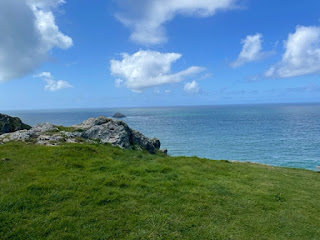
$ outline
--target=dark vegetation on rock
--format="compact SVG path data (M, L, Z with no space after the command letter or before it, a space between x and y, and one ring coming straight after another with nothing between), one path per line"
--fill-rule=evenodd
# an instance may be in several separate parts
M0 114L0 134L14 132L18 130L22 130L27 129L27 130L31 128L29 125L25 124L17 117L12 117L4 114Z

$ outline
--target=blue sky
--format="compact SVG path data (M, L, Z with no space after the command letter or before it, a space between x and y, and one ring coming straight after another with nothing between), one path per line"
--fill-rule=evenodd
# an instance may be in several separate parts
M158 106L268 103L305 102L320 102L320 5L319 1L307 0L280 1L236 0L119 0L107 1L49 0L1 0L0 8L0 110L70 108L131 107Z

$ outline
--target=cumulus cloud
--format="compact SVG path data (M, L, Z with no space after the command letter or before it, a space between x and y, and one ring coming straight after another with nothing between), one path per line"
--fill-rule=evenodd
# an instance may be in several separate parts
M177 53L162 53L155 51L147 51L141 50L131 55L124 53L122 55L122 60L118 60L112 59L110 62L110 70L112 75L119 77L116 81L116 86L119 82L133 91L140 92L144 89L151 87L172 83L176 83L180 82L184 80L188 77L201 72L204 71L204 68L196 66L192 66L184 70L175 73L171 73L171 65L179 59L181 58L181 54Z
M73 86L68 83L68 82L60 80L54 80L54 78L51 74L50 72L43 72L34 76L36 77L41 78L46 82L45 89L45 90L52 91L57 91L66 88L72 88Z
M65 2L61 0L50 0L46 1L34 0L1 0L0 5L0 82L7 81L13 79L18 78L30 73L44 62L48 60L48 52L55 47L66 49L72 46L72 39L60 32L58 27L55 22L55 18L52 11L61 4Z
M237 59L233 62L231 64L232 67L238 67L246 63L260 60L261 59L268 56L269 55L273 53L271 52L263 52L262 49L262 34L258 33L259 34L252 35L248 35L245 39L241 40L242 46L243 44L242 49Z
M196 94L200 92L200 88L199 84L195 81L190 82L186 83L184 87L184 91L189 94Z
M236 0L134 0L136 1L128 0L117 0L122 11L116 14L117 18L126 26L132 30L131 39L136 42L143 44L159 44L167 41L166 32L163 25L173 19L177 15L204 17L213 16L217 11L229 9L234 7Z
M276 77L285 78L298 76L310 74L320 73L320 27L314 26L297 26L295 32L289 34L287 41L284 42L285 51L280 62L271 67L266 71L265 75L268 77Z

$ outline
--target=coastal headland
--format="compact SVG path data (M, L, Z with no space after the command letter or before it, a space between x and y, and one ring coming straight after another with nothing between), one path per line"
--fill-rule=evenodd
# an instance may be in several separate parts
M128 127L121 122L104 118L95 118L71 127L56 126L48 124L35 125L31 129L0 135L9 140L0 145L0 239L317 239L320 235L320 209L319 205L320 193L320 174L309 170L275 167L251 163L237 163L224 160L216 161L194 157L170 157L159 150L160 144L159 140L146 139L154 147L152 151L145 145L116 146L115 142L103 141L110 135L104 134L109 124L109 131L120 132ZM15 138L16 135L26 136L30 133L31 137L23 141ZM136 143L133 136L129 134L129 144ZM78 135L74 137L65 137L69 133ZM94 140L99 134L105 138Z

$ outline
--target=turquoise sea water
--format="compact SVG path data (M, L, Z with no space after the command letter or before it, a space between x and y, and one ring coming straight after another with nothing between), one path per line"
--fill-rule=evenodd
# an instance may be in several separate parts
M60 110L14 111L5 111L5 113L19 117L26 123L33 125L40 122L48 122L66 126L78 123L91 117L105 116L110 117L114 112L119 111L127 116L124 120L131 127L140 131L148 137L156 137L160 139L163 148L167 148L170 155L198 156L213 159L220 159L248 161L280 166L303 168L315 170L316 165L320 165L320 104L277 104L273 105L250 105L179 107L137 108L107 109L82 109Z

